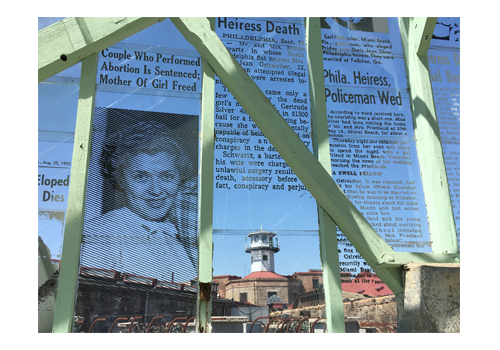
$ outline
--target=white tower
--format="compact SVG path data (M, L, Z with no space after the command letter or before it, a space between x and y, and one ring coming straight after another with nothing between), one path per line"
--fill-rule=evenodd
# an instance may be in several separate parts
M251 272L266 271L274 272L274 253L280 251L278 239L274 239L275 233L261 230L260 231L252 232L246 238L250 238L250 242L245 241L245 252L251 253Z

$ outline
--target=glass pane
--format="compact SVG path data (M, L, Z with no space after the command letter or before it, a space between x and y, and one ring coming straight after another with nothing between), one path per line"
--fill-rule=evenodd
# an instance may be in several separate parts
M434 99L440 132L453 210L458 237L460 244L460 18L439 17L437 23L428 53L428 60L434 95Z
M435 29L432 38L431 42L431 46L435 46L443 48L450 48L460 49L460 17L439 17L436 23Z
M395 251L426 252L431 251L428 225L413 128L399 27L397 18L334 17L322 19L322 31L324 66L331 156L333 177L339 186L380 235ZM341 271L354 277L373 271L339 230L338 235ZM391 294L387 287L382 294L377 293L372 295ZM343 290L347 291L347 284L343 284Z
M196 49L187 41L184 38L171 21L169 17L162 21L162 22L149 27L123 40L121 43L126 44L135 44L144 45L150 47L166 47L192 51ZM163 32L164 33L168 33L168 35L158 35Z
M173 319L184 316L183 323L196 314L196 282L198 266L197 228L198 224L198 145L201 87L201 71L199 55L194 51L179 50L183 45L168 37L166 24L162 22L147 29L147 33L136 36L141 41L131 44L129 39L100 52L96 79L97 89L92 138L92 153L90 161L81 260L81 269L75 314L84 318L84 322L75 330L88 332L95 321L92 332L146 332L165 332ZM178 331L180 326L172 325Z
M291 308L301 290L302 283L291 276L296 272L321 268L319 249L317 205L314 199L261 131L220 80L216 78L215 109L215 126L216 136L214 178L214 280L219 282L219 297L235 301L237 307L232 308L232 315L244 316L253 321L257 316L269 316L268 305L277 309ZM249 18L217 17L216 22L216 33L228 49L279 112L308 149L312 152L307 60L303 19L285 18ZM252 314L246 317L241 310L252 310Z
M38 332L51 332L55 301L54 285L57 278L56 272L61 258L65 219L68 198L76 117L79 89L78 85L67 85L40 83L38 87L38 286L39 290L38 307Z
M66 17L38 17L38 31L47 27L64 19Z
M201 84L201 61L197 52L187 43L168 18L99 53L97 92L80 274L75 315L82 318L74 332L148 332L179 331L196 312L198 172L197 166ZM316 201L220 80L216 78L215 110L214 229L214 281L219 284L211 315L248 316L250 321L269 314L269 308L282 311L319 300L323 286L319 248ZM431 252L429 235L397 18L321 18L332 177L377 231L396 251ZM302 18L241 18L217 17L216 33L312 153L308 78L304 24ZM39 329L49 313L55 299L47 282L56 268L60 253L72 155L80 69L80 63L39 84L39 297L39 311ZM429 52L429 63L456 223L459 232L460 161L459 18L439 18ZM343 292L351 296L391 294L345 237L337 231ZM41 29L63 18L38 18ZM54 258L51 269L42 263L49 257ZM182 325L171 322L183 316ZM232 298L237 307L229 307Z

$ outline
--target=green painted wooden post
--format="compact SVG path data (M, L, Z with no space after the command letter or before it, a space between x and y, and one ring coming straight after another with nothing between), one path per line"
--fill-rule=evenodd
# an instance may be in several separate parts
M93 54L82 61L79 96L71 172L71 179L69 189L62 253L58 283L53 328L53 333L68 333L72 331L76 293L79 273L79 265L82 236L89 162L91 150L91 143L92 123L94 110L97 67L97 54Z
M212 239L213 217L213 197L214 145L215 141L214 132L214 109L215 75L212 69L205 59L202 59L202 72L203 76L202 89L202 106L201 125L200 144L201 148L200 153L200 176L199 199L199 238L198 281L199 281L198 290L196 324L196 333L211 333L211 315L212 311L211 290L213 270L213 243ZM215 30L215 18L209 18L211 30ZM205 288L202 293L201 286Z
M43 29L38 32L38 83L76 64L92 54L100 51L156 23L163 21L166 17L69 17Z
M438 253L458 253L459 247L448 184L439 128L435 108L427 56L427 52L437 18L433 17L423 17L417 18L399 18L401 35L407 72L416 142L428 218L429 227L432 244L433 252Z
M377 233L354 205L350 201L334 181L331 176L311 153L270 102L265 95L226 48L222 42L210 28L207 21L196 18L181 18L170 18L183 35L209 63L213 70L275 148L314 197L320 205L336 223L345 235L375 272L389 287L395 294L403 291L401 268L383 268L377 265L378 257L387 252L393 251L390 247Z
M309 89L311 108L311 123L313 147L314 153L321 165L330 173L331 167L325 89L323 70L323 64L320 19L307 17L305 20L307 52L309 76ZM345 326L340 273L336 224L318 203L318 214L321 258L325 299L326 322L329 333L345 333Z

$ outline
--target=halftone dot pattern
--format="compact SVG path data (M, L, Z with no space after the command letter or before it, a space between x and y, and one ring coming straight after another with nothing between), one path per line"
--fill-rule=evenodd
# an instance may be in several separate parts
M173 289L197 291L192 288L178 288L180 282L187 284L197 277L198 263L197 225L198 215L198 116L96 107L93 126L91 160L89 166L86 206L81 254L81 267L85 273L81 274L77 302L88 303L94 291L102 287L99 298L113 300L119 304L126 299L144 299L144 293L139 284L153 284L160 286L169 286ZM123 288L109 289L111 279L131 285L136 284L135 288L126 288L127 292L123 294ZM162 287L162 292L155 297L168 297L168 293L177 293Z

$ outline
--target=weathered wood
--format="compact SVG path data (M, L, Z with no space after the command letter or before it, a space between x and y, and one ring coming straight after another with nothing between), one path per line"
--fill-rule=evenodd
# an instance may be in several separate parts
M309 89L311 109L311 124L313 148L315 155L326 171L331 172L330 150L328 128L324 79L320 19L306 17L305 22L308 66L309 76ZM327 328L329 333L345 333L345 328L338 249L336 224L318 203L318 214L321 258L324 290L325 294L325 307Z
M217 75L268 139L321 206L335 222L365 260L394 293L399 293L403 290L401 273L396 269L388 269L380 268L376 263L381 254L392 250L351 202L334 181L331 176L305 146L299 138L272 105L264 94L225 47L216 34L211 31L207 19L193 18L171 18L172 21L187 40L195 47L202 57L206 59Z
M95 77L97 73L97 54L93 54L82 61L79 96L71 172L71 179L69 187L68 200L64 232L63 244L58 283L53 328L53 333L70 333L72 329L77 285L79 273L80 253L83 231L88 173L88 169L91 151L91 143L92 125L95 101Z
M202 99L201 103L202 113L201 117L200 152L200 179L199 196L198 247L199 251L198 268L198 280L202 283L212 284L213 264L213 242L212 238L213 220L213 186L215 134L214 131L214 111L215 75L212 69L205 59L202 59L202 72L203 76L202 87ZM196 329L196 333L211 333L211 324L212 300L201 300L200 291L200 286L198 286ZM209 18L211 30L215 30L215 18Z
M50 77L76 64L92 54L100 51L156 23L163 21L167 17L111 17L107 18L101 17L69 17L39 31L38 34L38 82L41 82Z
M417 56L427 55L430 44L434 30L437 21L437 17L423 17L421 18L414 18L413 27L410 32L412 36L411 40L413 48Z
M432 245L433 253L458 253L459 249L456 228L453 213L439 129L435 107L426 51L419 55L417 49L423 50L422 40L419 36L426 35L433 21L424 17L419 18L400 18L399 20L410 93L411 107L418 155Z

